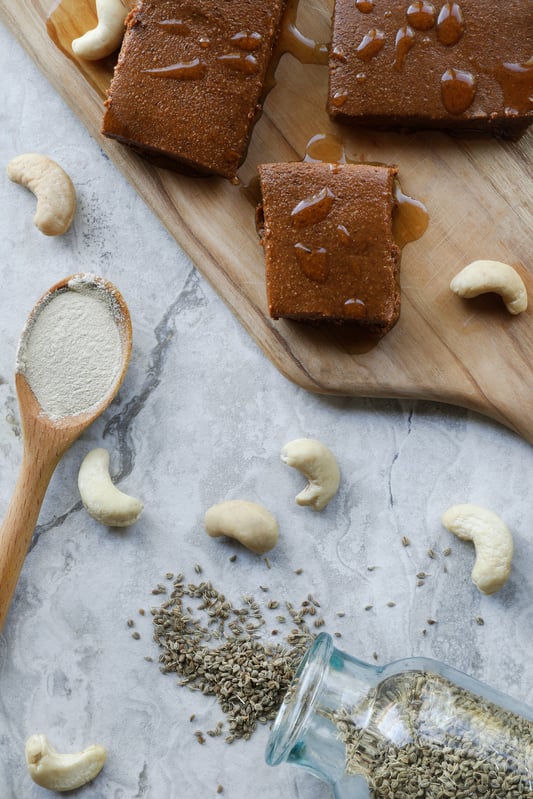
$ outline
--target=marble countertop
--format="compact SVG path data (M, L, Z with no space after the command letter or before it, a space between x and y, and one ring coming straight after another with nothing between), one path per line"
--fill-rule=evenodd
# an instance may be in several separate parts
M342 634L335 643L362 660L382 664L401 657L422 655L442 660L533 706L533 508L530 489L533 451L523 440L490 420L458 408L422 402L316 396L288 382L264 356L179 247L110 162L9 33L0 26L1 121L0 164L25 151L44 151L63 165L77 186L78 210L68 235L46 239L32 224L34 197L4 177L0 181L0 274L0 515L5 515L23 453L14 377L15 354L20 331L35 300L56 281L78 270L102 274L118 286L130 307L134 333L132 362L117 399L64 456L51 482L0 641L0 796L4 799L41 799L52 794L32 783L24 763L24 742L33 733L44 732L60 750L75 751L95 742L107 746L109 758L97 780L73 794L94 799L209 799L220 784L227 799L317 799L331 795L327 787L298 768L266 766L263 757L269 729L261 725L249 740L227 744L221 736L199 746L193 731L213 727L224 717L213 699L176 685L176 678L159 672L149 609L164 600L151 592L170 573L183 572L189 582L199 578L195 566L234 602L266 585L270 596L298 604L311 591L320 602L327 629ZM439 522L443 510L459 501L485 505L500 514L513 531L516 551L511 577L500 593L484 597L470 582L474 548L455 539ZM107 447L119 488L142 499L146 508L137 524L120 532L96 523L81 506L76 477L85 453L97 446ZM269 561L227 542L206 537L203 515L211 504L231 497L260 501L279 518L280 540ZM285 442L304 435L325 441L337 457L343 477L338 495L321 514L294 504L303 478L280 462L279 451ZM417 586L420 570L429 576Z

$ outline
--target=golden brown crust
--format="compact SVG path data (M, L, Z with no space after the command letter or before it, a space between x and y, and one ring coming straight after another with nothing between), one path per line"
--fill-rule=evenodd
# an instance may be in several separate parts
M411 129L416 128L436 128L461 132L488 132L517 139L533 121L533 3L529 0L508 0L504 3L491 0L458 0L451 2L424 0L383 3L376 0L363 4L348 0L335 0L329 79L328 112L336 120L367 126Z
M397 169L382 166L298 162L298 163L259 165L263 220L262 241L265 253L267 294L270 314L273 318L311 319L354 323L367 329L388 331L397 320L400 313L399 252L392 235L393 184Z
M108 95L102 133L134 147L138 152L166 157L202 173L213 173L232 178L245 157L251 130L261 109L265 79L284 6L285 0L196 0L194 4L180 0L143 0L128 17L125 37Z

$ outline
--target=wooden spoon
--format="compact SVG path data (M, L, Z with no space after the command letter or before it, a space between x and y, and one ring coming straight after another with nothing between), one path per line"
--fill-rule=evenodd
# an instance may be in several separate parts
M121 344L121 365L112 384L99 401L78 413L57 418L53 418L45 413L30 386L17 359L16 386L21 416L23 439L23 459L17 483L0 532L0 631L3 625L33 533L50 479L61 457L85 429L105 410L116 394L123 380L129 364L132 342L132 332L130 316L126 303L116 288L109 281L89 275L77 274L64 279L55 285L38 300L20 337L19 350L31 333L32 325L38 315L56 296L83 284L84 290L109 303L109 311L118 328Z

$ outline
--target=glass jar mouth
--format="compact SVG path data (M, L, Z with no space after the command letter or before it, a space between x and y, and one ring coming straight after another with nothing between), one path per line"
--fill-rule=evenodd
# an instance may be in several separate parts
M334 648L331 636L326 633L320 633L304 656L285 695L283 702L274 721L267 744L265 758L268 765L275 766L288 760L291 754L297 747L310 714L312 714L315 699L319 691Z

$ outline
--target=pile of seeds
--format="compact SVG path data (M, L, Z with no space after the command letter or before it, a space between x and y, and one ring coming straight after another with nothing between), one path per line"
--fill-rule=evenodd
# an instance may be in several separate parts
M278 626L292 621L291 629L281 640L274 642L273 636L281 635L279 629L268 629L264 613L252 595L242 597L242 607L236 607L209 582L185 583L184 576L180 574L174 579L171 594L160 607L152 609L155 641L163 650L158 659L162 673L174 673L179 676L178 684L208 696L216 697L229 725L225 740L230 743L237 738L249 738L259 723L266 723L274 719L297 667L315 636L310 626L322 627L325 621L318 613L319 604L310 593L298 609L289 602L284 603L287 615L279 614L280 603L272 598L266 604L267 615L272 614ZM213 730L206 731L210 735L222 735L223 724L219 723ZM195 732L199 744L206 742L202 732ZM164 593L164 586L160 586L158 593ZM261 590L266 593L268 588L260 585Z
M340 738L346 746L346 773L365 776L373 799L470 799L475 796L482 796L486 799L533 799L533 723L468 692L435 674L414 672L396 675L386 680L355 710L342 709L331 714ZM378 726L379 720L391 715L393 706L395 721L386 738ZM373 706L368 725L360 722Z

